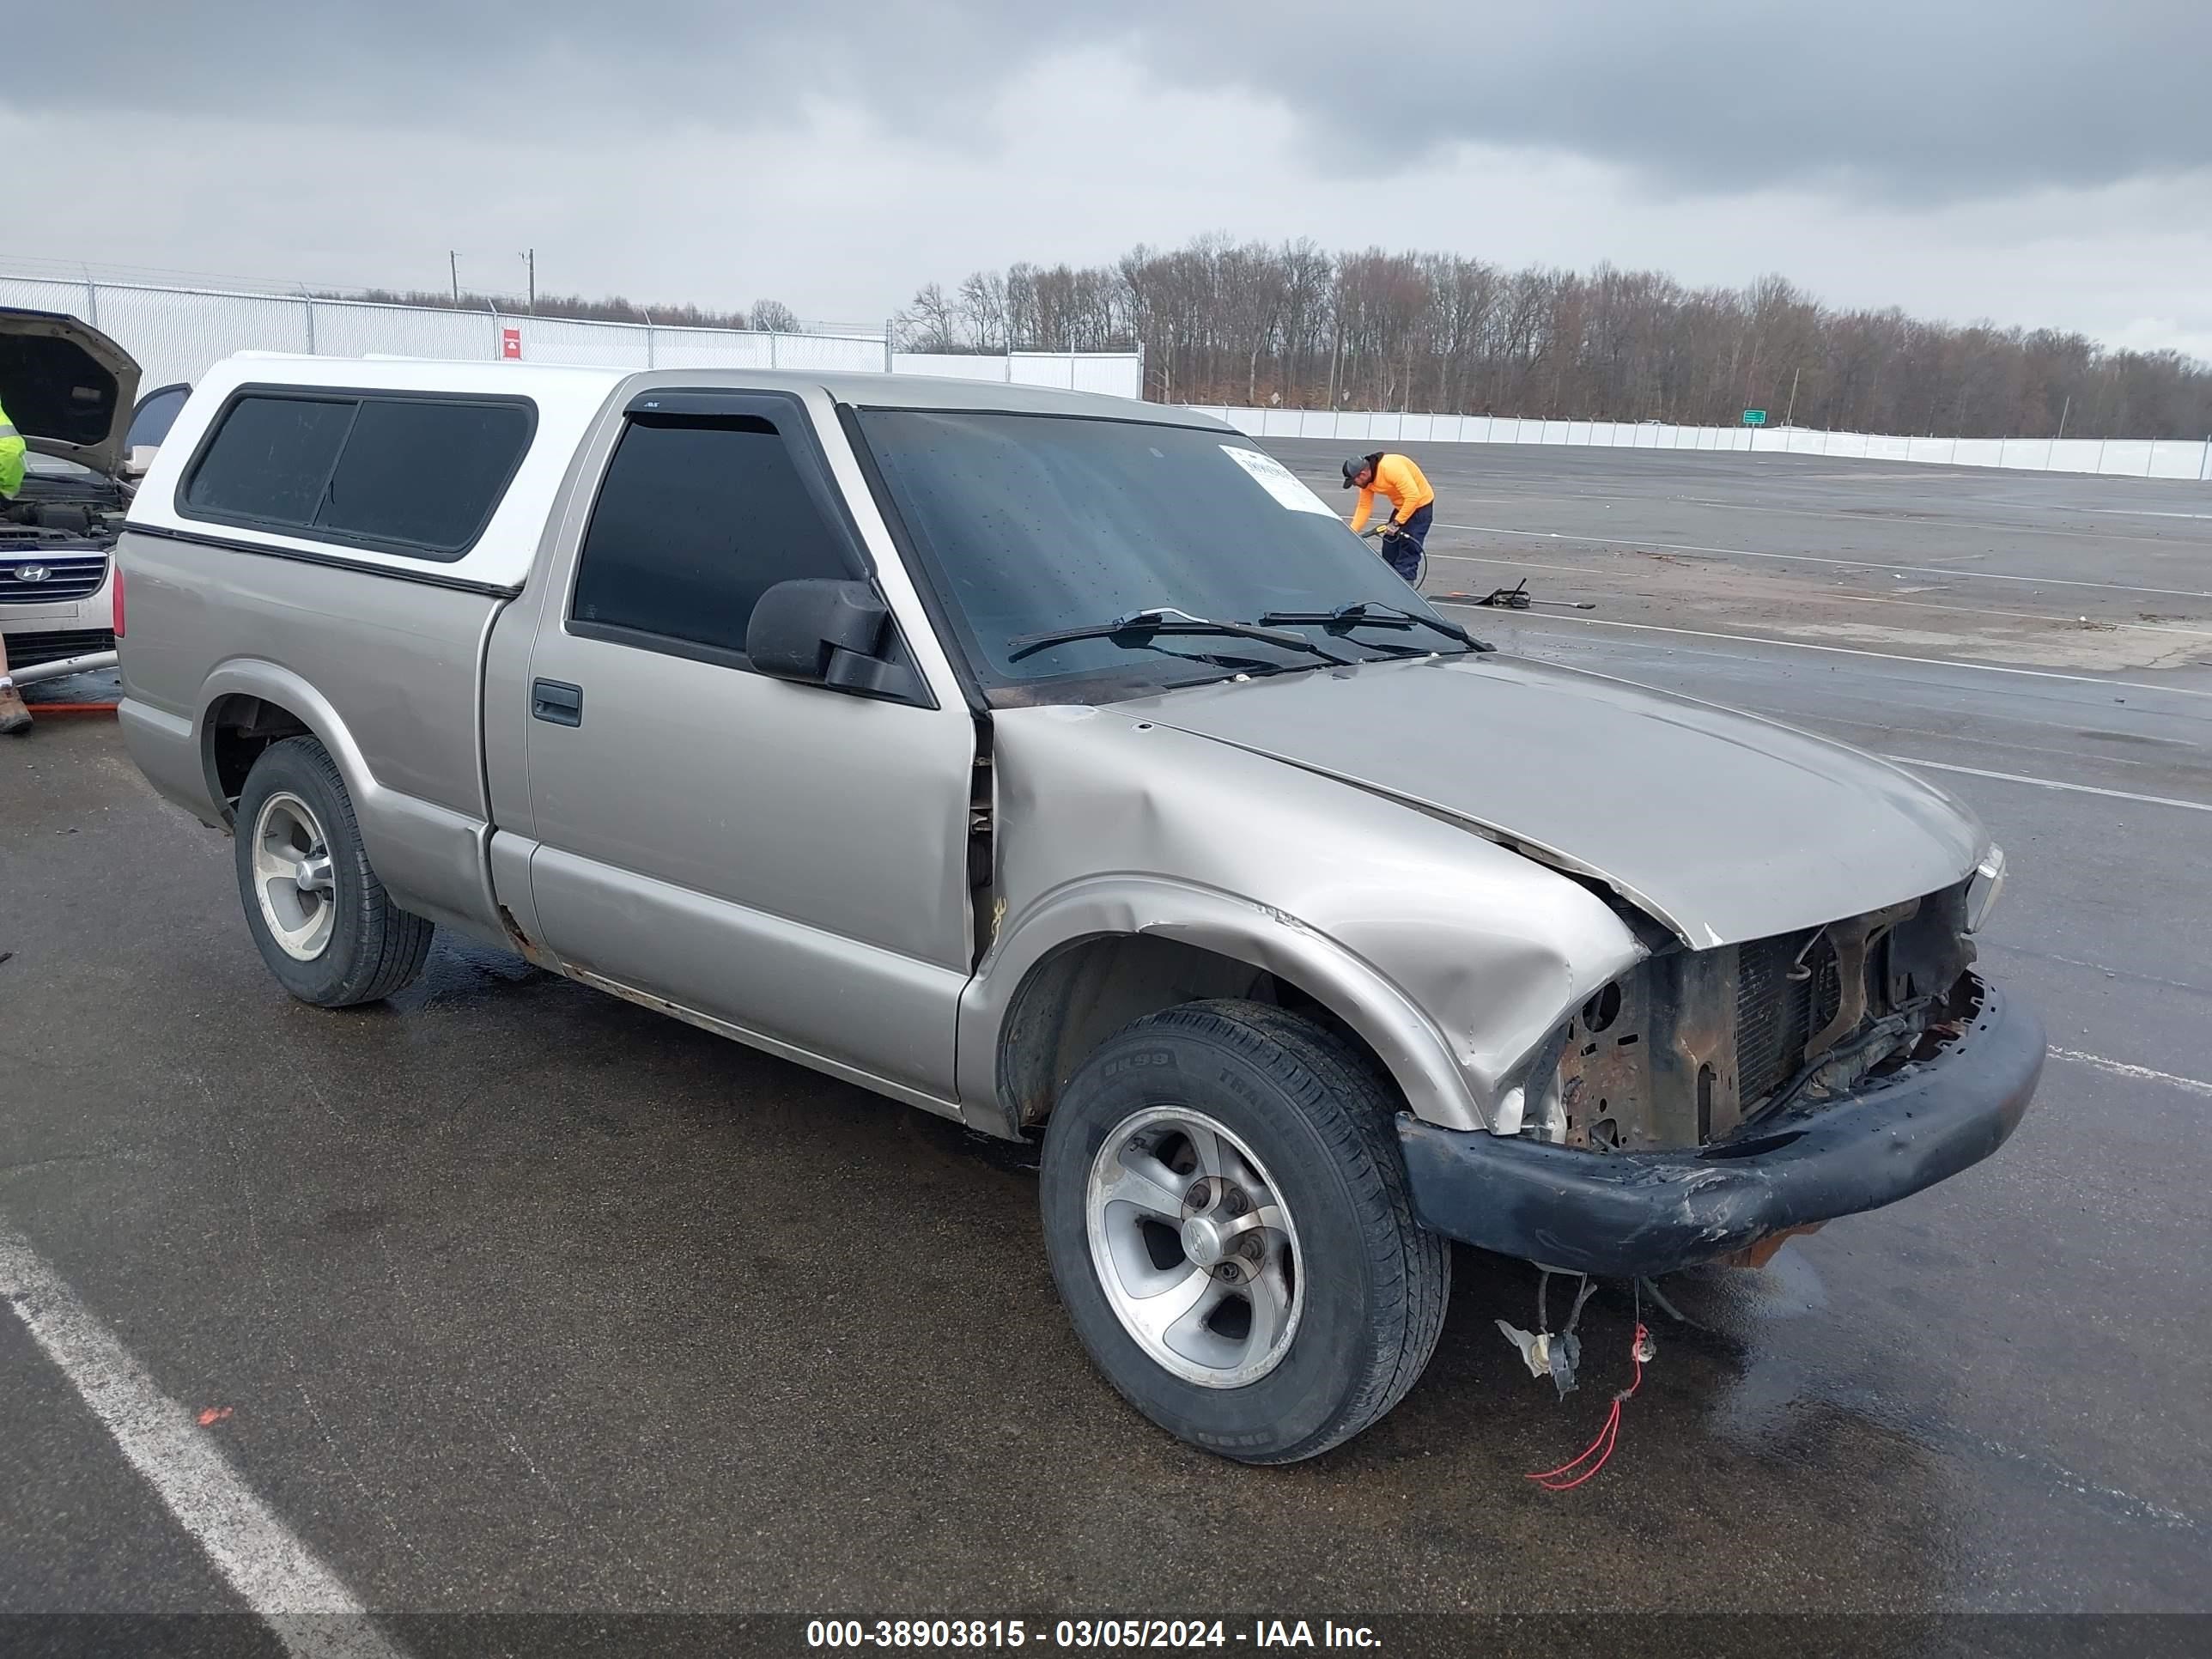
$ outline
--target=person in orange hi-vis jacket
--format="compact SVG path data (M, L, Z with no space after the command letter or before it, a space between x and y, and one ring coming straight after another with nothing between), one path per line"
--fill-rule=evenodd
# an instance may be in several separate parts
M1342 468L1345 487L1360 492L1350 526L1356 534L1365 528L1378 491L1392 503L1392 514L1379 551L1408 584L1418 584L1426 537L1431 526L1435 493L1421 471L1410 457L1395 453L1379 452L1345 460Z

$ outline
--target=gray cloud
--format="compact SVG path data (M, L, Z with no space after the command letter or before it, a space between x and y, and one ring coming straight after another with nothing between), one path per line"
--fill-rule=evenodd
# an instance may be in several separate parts
M1519 0L1516 4L1334 4L1127 0L1109 4L1029 0L817 0L811 5L736 6L702 0L619 6L596 0L343 5L234 0L155 9L123 0L78 0L37 25L29 59L60 72L9 76L0 102L87 114L105 102L375 126L499 132L586 147L608 124L761 131L817 98L862 106L888 129L957 143L979 100L1043 56L1092 45L1127 50L1164 82L1190 88L1234 88L1283 100L1322 170L1371 174L1459 140L1537 148L1632 168L1659 191L1703 194L1778 184L1908 204L1989 198L2212 167L2203 71L2212 60L2212 8L2197 0L1860 0L1816 5L1782 0ZM1376 207L1418 241L1418 206L1384 200Z

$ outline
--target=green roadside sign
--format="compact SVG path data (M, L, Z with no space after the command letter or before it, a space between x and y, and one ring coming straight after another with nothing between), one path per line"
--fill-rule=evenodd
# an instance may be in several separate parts
M1741 424L1747 426L1762 426L1766 423L1767 414L1764 409L1745 409L1741 414Z

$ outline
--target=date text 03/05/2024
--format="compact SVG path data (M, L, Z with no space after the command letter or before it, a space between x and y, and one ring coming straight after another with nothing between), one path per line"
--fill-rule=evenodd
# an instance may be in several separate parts
M1319 1648L1376 1650L1381 1641L1370 1626L1323 1620L1260 1619L1237 1626L1221 1620L1126 1619L1039 1620L937 1619L809 1620L805 1644L813 1649L967 1649L1018 1648L1033 1644L1062 1649L1103 1650L1222 1648L1236 1644L1257 1649Z

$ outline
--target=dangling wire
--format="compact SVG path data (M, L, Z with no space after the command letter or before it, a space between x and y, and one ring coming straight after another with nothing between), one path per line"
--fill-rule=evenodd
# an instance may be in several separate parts
M1641 1319L1640 1285L1636 1294L1634 1332L1631 1350L1633 1374L1630 1387L1614 1394L1607 1419L1595 1439L1577 1456L1552 1470L1525 1475L1548 1492L1559 1492L1574 1489L1596 1474L1610 1458L1617 1444L1624 1403L1639 1389L1644 1365L1656 1352L1649 1333Z

